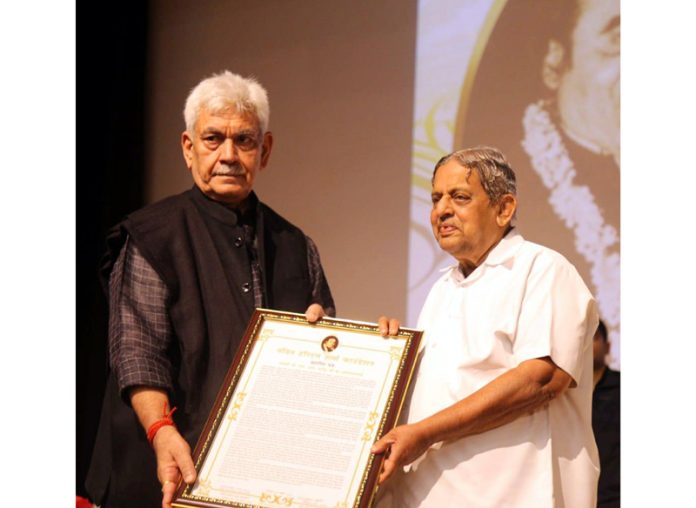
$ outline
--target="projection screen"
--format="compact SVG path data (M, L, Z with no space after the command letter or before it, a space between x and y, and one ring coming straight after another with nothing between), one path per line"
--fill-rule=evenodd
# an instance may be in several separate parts
M418 7L416 74L412 157L407 322L414 324L425 297L442 269L454 261L436 246L429 222L431 170L442 155L458 149L480 145L494 146L502 150L518 175L518 228L526 239L553 248L572 261L598 301L600 315L608 327L611 344L611 366L619 367L620 335L619 98L620 21L618 0L576 2L568 0L420 0Z

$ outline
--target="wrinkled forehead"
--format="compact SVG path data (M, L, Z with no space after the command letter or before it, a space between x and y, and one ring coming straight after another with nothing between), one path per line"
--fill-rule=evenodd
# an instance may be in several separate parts
M195 126L195 131L200 132L209 128L231 128L236 131L249 131L260 132L260 121L255 113L247 110L240 110L233 104L229 104L218 108L201 107Z
M456 186L474 187L481 186L480 179L477 172L471 167L462 165L459 161L452 159L439 167L435 173L431 182L433 191L437 188L448 188Z

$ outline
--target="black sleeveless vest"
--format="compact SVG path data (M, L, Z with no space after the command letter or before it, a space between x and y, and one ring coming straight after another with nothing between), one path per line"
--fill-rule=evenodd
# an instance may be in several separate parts
M178 408L173 417L178 428L193 450L254 309L251 273L243 227L238 223L235 212L206 197L195 188L144 208L130 215L111 232L107 240L108 250L102 270L102 280L108 288L108 276L127 237L134 243L168 288L169 296L167 306L175 338L169 352L174 372L174 393L170 394L170 404ZM94 502L102 502L108 486L107 506L160 506L161 494L156 475L155 457L134 412L121 398L112 372L108 380L100 424L86 485ZM307 244L303 232L265 205L258 203L256 207L256 235L266 307L295 312L304 312L311 301L311 288L307 263Z

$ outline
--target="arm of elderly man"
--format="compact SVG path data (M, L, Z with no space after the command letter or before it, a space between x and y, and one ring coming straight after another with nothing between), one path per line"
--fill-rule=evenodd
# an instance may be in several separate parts
M413 424L398 426L374 444L372 451L379 454L390 448L390 452L385 460L383 470L379 478L380 484L390 477L396 468L412 462L425 452L432 445L441 441L452 441L484 432L508 423L545 405L568 388L572 380L570 376L557 366L548 357L525 361L515 368L508 371L468 397L428 418Z
M123 398L128 399L145 433L157 421L163 418L163 410L171 409L169 397L172 387L171 363L166 352L174 337L166 310L167 288L156 272L142 256L136 246L127 240L118 257L110 276L110 362L116 373ZM157 476L163 491L162 507L170 507L180 477L189 484L195 481L196 473L191 454L191 448L175 426L165 425L157 431L152 442L157 464ZM315 322L326 315L335 315L334 304L326 283L315 246L307 237L310 252L308 257L314 301L326 302L326 309L319 303L313 303L306 309L305 316L309 322Z
M517 326L517 333L512 346L516 365L468 396L432 415L419 421L396 427L375 443L372 449L374 454L387 452L379 482L387 480L397 468L412 463L436 443L454 441L494 429L544 407L575 385L583 370L583 353L588 347L588 330L596 327L597 317L596 304L572 266L564 261L560 263L536 263L528 275Z

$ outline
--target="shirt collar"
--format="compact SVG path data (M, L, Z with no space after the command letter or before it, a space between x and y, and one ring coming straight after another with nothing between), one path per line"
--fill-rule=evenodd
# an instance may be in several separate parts
M517 232L516 228L513 227L490 252L482 264L492 266L502 264L513 258L524 240L522 236Z
M203 212L219 221L232 226L247 224L253 227L256 221L256 215L258 204L258 199L253 190L249 195L242 210L238 208L232 208L223 203L214 200L205 195L195 184L190 191L194 202Z
M506 263L514 257L525 239L521 235L514 226L498 243L488 254L484 261L465 279L463 275L459 269L459 265L457 264L441 269L441 272L449 271L449 278L457 282L463 282L477 279L482 271L482 266L494 266Z

